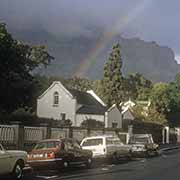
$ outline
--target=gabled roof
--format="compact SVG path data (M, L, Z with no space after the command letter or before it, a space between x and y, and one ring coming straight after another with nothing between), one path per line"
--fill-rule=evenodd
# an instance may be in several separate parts
M50 86L50 87L43 92L38 98L39 99L40 99L51 89L56 85L60 86L70 97L73 97L71 93L67 90L68 89L64 87L63 84L59 81L54 81Z
M106 109L106 107L104 106L95 98L89 93L85 92L83 92L73 89L68 89L68 91L72 94L75 99L76 97L77 103L82 105L77 111L78 114L98 114L103 115L105 113Z
M129 107L122 107L121 111L117 106L118 105L114 104L106 111L109 112L115 108L116 108L123 114L127 111L129 110L131 112Z
M42 95L37 98L40 99L51 89L56 85L57 85L61 88L71 97L76 99L77 103L81 105L81 106L77 111L78 114L91 114L104 115L104 114L106 111L106 106L104 106L99 97L92 91L90 92L92 93L87 92L83 92L78 90L66 88L60 81L54 81L51 85Z

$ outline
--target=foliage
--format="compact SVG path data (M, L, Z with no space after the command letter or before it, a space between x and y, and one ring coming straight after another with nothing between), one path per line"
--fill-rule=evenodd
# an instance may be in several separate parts
M72 78L70 78L65 80L64 83L67 88L71 89L75 89L77 90L86 92L87 90L91 90L92 88L92 81L88 79L84 78L76 77Z
M103 128L104 126L104 122L101 122L94 119L88 119L84 120L81 124L81 127L88 128Z
M1 60L0 67L0 84L1 88L0 93L0 107L1 111L6 111L11 112L19 107L25 107L31 99L32 94L32 89L34 85L34 79L31 73L33 70L39 66L47 66L53 58L46 52L45 47L41 46L31 46L20 42L12 38L11 34L7 32L6 28L4 24L0 24L0 62Z
M169 105L170 101L169 99L168 84L162 83L158 83L154 84L152 89L150 97L151 99L152 106L154 106L159 113L164 114L166 115L169 111Z
M136 120L138 120L148 123L160 124L162 125L167 124L167 121L164 115L160 113L156 110L157 109L153 107L149 107L148 109L143 108L145 107L141 105L137 105L131 110L133 110L133 114Z
M152 82L144 77L142 77L144 76L138 73L134 73L136 74L131 74L126 77L125 80L125 92L127 97L133 99L144 100L148 100L150 91L151 91L152 86Z
M104 67L103 86L103 93L105 101L106 102L108 106L110 106L115 103L118 107L121 102L122 102L123 98L123 78L121 70L122 66L122 60L120 50L120 46L121 45L117 44L113 46L112 51L109 56L109 58Z

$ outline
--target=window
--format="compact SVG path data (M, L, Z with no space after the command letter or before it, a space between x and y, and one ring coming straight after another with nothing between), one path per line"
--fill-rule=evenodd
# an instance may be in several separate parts
M84 144L81 146L90 146L103 145L103 139L101 138L97 139L89 139L82 143Z
M53 96L53 105L57 106L58 104L59 106L59 93L57 92L55 92Z
M34 149L46 149L47 147L47 143L45 142L41 142L43 143L38 143L35 147Z
M112 128L117 128L118 124L116 123L112 123Z
M66 120L66 114L65 113L61 113L60 116L61 116L61 120Z
M111 144L116 145L122 145L123 144L120 140L119 138L113 137L110 137L106 138L106 144L109 145L113 145Z

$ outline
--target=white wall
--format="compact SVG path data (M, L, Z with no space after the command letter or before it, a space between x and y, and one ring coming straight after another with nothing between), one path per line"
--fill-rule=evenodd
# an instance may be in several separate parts
M82 122L85 120L90 119L94 119L101 122L104 122L105 118L104 120L104 115L97 115L83 114L77 114L76 117L76 126L80 127Z
M106 128L111 128L112 127L112 123L117 123L117 128L122 128L122 117L120 112L117 107L112 108L110 111L107 112L107 119Z
M74 99L67 93L65 89L61 87L57 82L53 87L48 90L44 95L37 100L37 113L38 117L50 118L57 119L57 120L61 119L61 113L65 113L66 115L66 119L70 119L72 121L73 125L75 124L75 120L76 104L76 99ZM53 103L53 95L56 90L59 94L59 104L58 106L54 106Z

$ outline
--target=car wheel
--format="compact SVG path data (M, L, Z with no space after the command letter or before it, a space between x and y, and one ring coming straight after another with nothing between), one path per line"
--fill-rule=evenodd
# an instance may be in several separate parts
M86 167L89 168L93 167L92 166L92 162L93 164L92 158L88 158L86 163Z
M112 159L113 163L118 163L119 159L118 155L116 154L118 153L114 153L112 156Z
M151 157L155 156L155 152L151 150L148 150L146 154L147 157Z
M17 162L14 168L13 173L13 177L16 179L21 179L23 176L23 168L22 163L18 162Z

